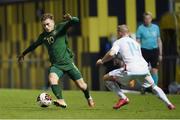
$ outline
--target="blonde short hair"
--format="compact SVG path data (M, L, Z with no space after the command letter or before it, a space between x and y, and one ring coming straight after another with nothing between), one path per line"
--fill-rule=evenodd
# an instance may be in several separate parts
M124 25L119 25L117 29L120 33L121 32L128 33L129 31L129 29L127 25L123 24Z
M144 13L143 16L144 17L148 16L148 15L152 17L152 13L148 11Z

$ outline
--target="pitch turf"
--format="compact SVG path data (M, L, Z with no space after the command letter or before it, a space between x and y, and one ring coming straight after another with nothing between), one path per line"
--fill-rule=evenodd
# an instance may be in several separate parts
M66 109L59 108L55 106L51 105L50 107L46 108L42 108L37 105L36 102L37 95L44 91L40 90L30 90L0 89L0 119L6 118L21 119L19 118L28 119L64 119L68 118L73 119L100 119L127 118L125 119L136 118L134 119L142 118L151 119L156 118L160 119L161 118L171 119L176 118L180 119L180 95L167 95L170 99L176 106L176 110L171 111L167 109L163 103L155 97L155 95L150 94L146 95L134 94L126 94L130 99L130 104L127 105L118 110L113 110L112 108L113 104L117 101L117 97L113 93L109 92L94 92L96 91L91 92L94 99L96 103L96 107L92 109L88 107L85 99L83 95L80 91L64 91L63 94L68 106ZM50 94L54 97L51 91L46 91Z

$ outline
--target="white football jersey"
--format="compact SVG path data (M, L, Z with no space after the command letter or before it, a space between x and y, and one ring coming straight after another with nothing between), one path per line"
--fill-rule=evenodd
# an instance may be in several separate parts
M123 37L119 39L114 42L112 48L110 49L116 52L116 56L119 52L120 53L123 60L125 64L127 72L129 73L127 74L138 74L142 75L140 74L145 74L149 73L148 64L143 57L141 51L140 45L133 39L127 36L125 37Z

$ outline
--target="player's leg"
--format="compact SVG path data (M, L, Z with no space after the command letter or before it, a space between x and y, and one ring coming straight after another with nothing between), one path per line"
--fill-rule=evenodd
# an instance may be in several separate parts
M88 104L90 107L94 107L95 105L95 104L89 92L88 86L87 85L83 79L81 74L77 67L74 65L73 65L72 69L68 71L67 72L67 73L73 81L74 81L78 88L80 88L84 94L84 95L87 100Z
M153 80L151 76L152 75L149 75L145 77L146 82L145 85L148 85L145 87L148 87L149 84L150 86L151 87L153 92L166 104L169 109L175 109L175 107L169 100L166 95L160 87L159 88L156 84L155 85Z
M127 97L122 91L120 88L120 87L117 82L116 79L117 78L113 76L109 76L109 74L105 74L107 75L104 75L103 80L105 81L105 85L106 85L108 89L114 92L122 99L127 99Z
M120 81L120 85L123 81L119 80L121 79L120 76L116 75L119 74L120 74L121 70L119 69L115 69L117 70L114 70L105 75L104 74L103 80L104 80L106 85L108 89L116 93L120 98L117 103L112 107L115 109L117 109L129 103L129 99L128 98L122 91L120 87L117 82L117 78L119 83ZM121 77L123 77L122 75Z
M154 49L153 51L152 49L152 55L151 53L150 61L152 69L151 70L151 74L155 84L158 85L158 60L159 54L158 53L158 49Z
M64 100L62 96L62 91L58 83L59 79L59 77L63 75L63 72L61 71L57 68L53 66L52 65L49 69L49 81L51 85L52 92L53 92L57 99L57 100L54 101L54 103L57 107L58 106L65 108L67 107L67 105Z
M150 65L151 61L151 50L146 50L148 49L141 48L143 58L145 59L148 64L148 65L151 69L151 63ZM142 96L144 94L148 91L148 89L142 86L141 91Z
M152 77L156 85L158 85L158 69L156 68L152 68L151 71Z
M90 107L94 107L95 105L95 104L92 97L91 96L89 92L89 90L86 83L84 82L83 78L79 78L81 79L74 80L75 84L81 89L84 94L84 95L87 100L88 104Z

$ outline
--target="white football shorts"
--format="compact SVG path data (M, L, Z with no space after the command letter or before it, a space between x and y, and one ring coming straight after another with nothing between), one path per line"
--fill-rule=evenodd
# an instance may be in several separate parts
M149 86L155 85L152 77L150 73L151 72L149 72L145 74L132 74L134 73L128 74L128 72L123 69L125 68L119 68L121 69L116 69L112 71L109 72L109 76L114 76L119 83L125 86L128 86L131 80L134 80L139 84L146 88L151 87Z

